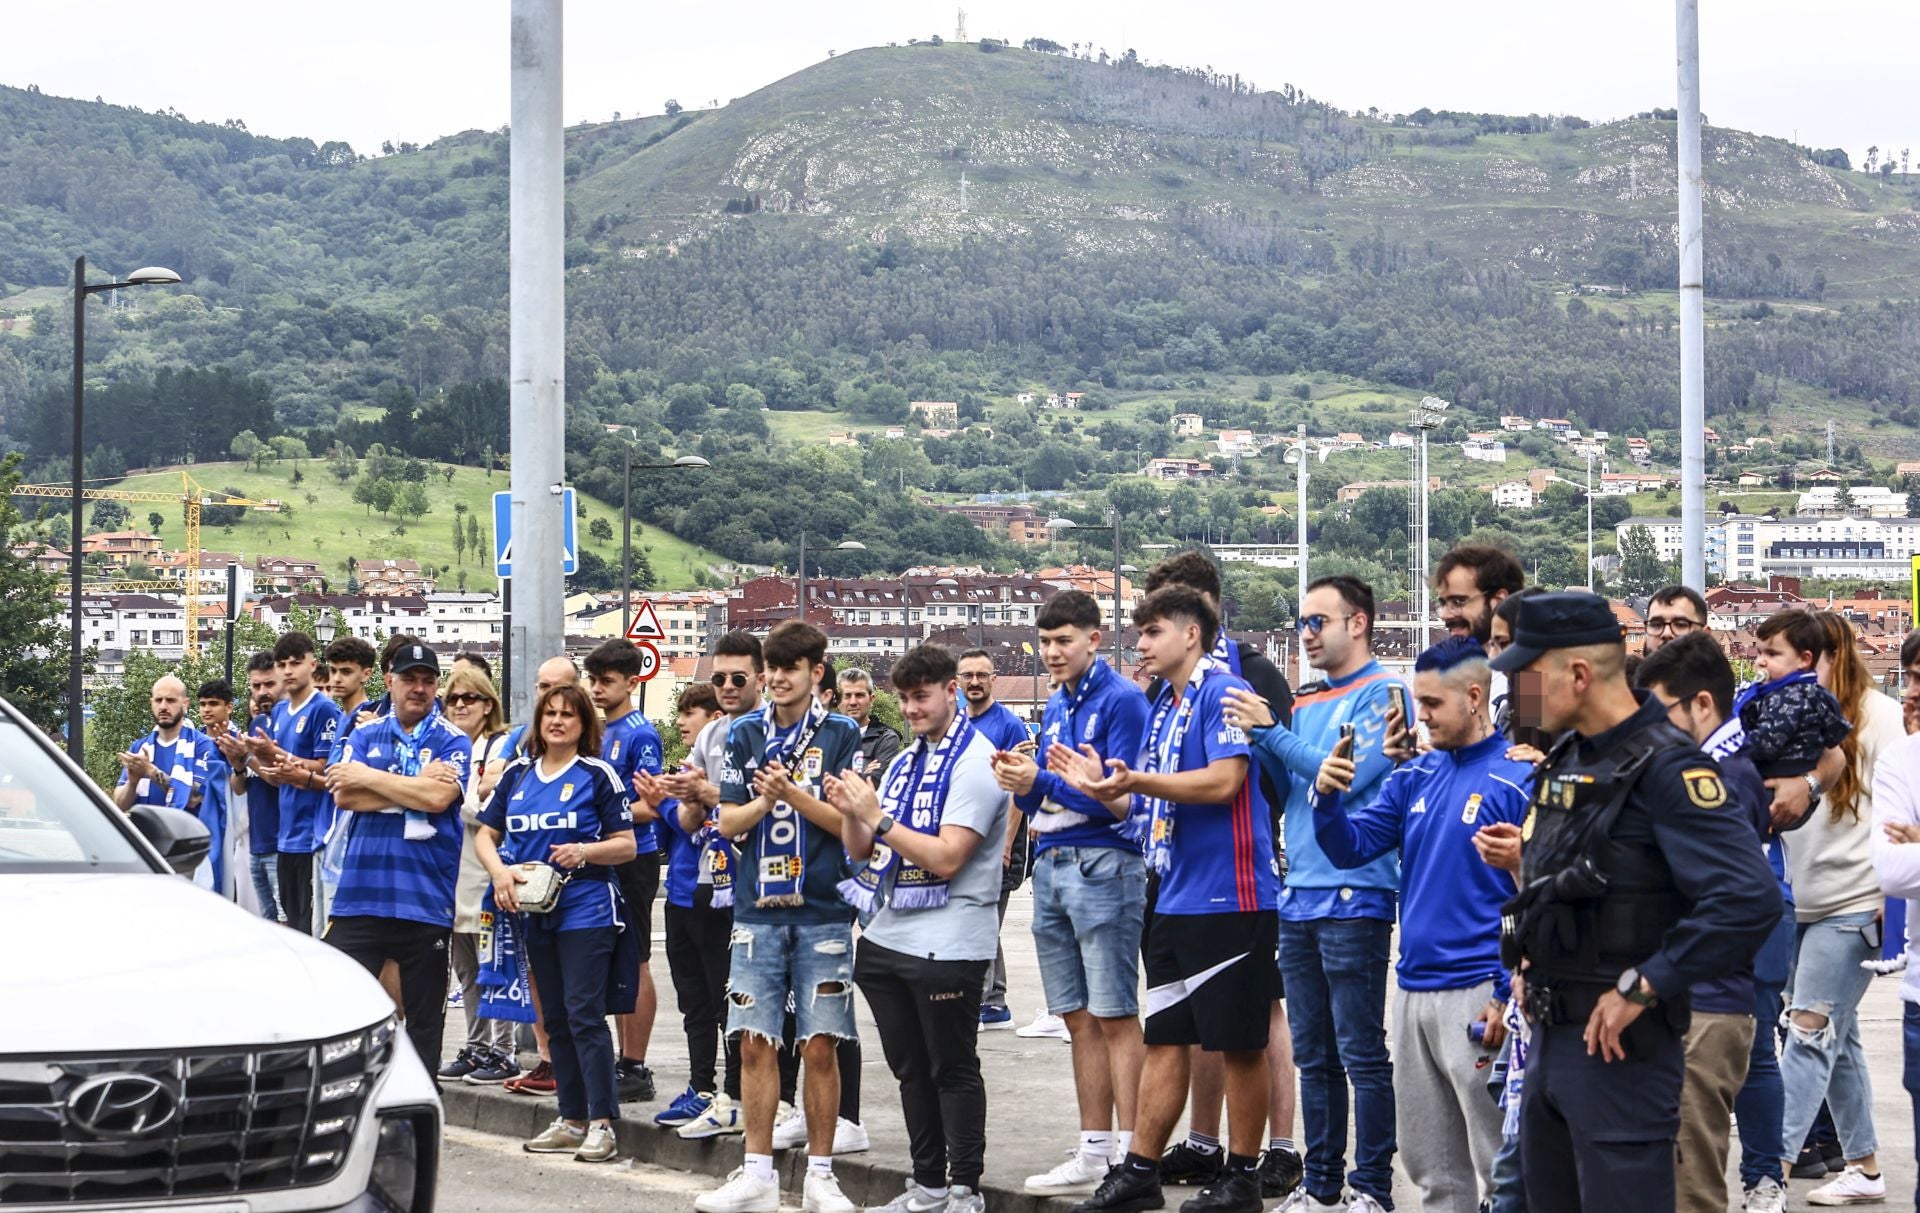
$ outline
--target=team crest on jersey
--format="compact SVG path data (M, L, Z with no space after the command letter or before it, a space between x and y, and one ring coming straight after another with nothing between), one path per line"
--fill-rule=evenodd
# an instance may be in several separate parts
M296 734L303 734L307 718L303 715L295 719L295 730Z
M1704 809L1716 809L1723 806L1727 799L1726 789L1717 771L1707 768L1694 768L1682 771L1682 779L1689 800L1697 807Z
M569 800L574 790L575 785L570 781L563 784L558 798L561 802L565 802Z
M807 780L817 780L822 776L824 759L822 748L812 747L806 751L803 760L802 767Z
M611 741L611 748L609 756L609 761L618 762L621 745L620 739L616 738Z
M1483 801L1483 794L1476 792L1468 798L1462 812L1461 821L1466 824L1473 824L1476 820Z
M1094 738L1098 724L1099 714L1097 710L1090 714L1083 733L1083 740L1090 743Z

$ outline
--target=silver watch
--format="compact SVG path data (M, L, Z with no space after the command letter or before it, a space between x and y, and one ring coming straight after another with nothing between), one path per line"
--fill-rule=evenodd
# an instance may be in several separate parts
M1816 774L1808 773L1802 776L1807 786L1810 796L1810 803L1819 801L1824 793L1824 786Z

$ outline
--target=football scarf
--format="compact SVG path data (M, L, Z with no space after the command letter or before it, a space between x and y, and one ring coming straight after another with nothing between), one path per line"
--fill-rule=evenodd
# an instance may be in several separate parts
M1171 683L1166 686L1155 706L1149 730L1143 772L1148 773L1178 773L1186 736L1192 729L1199 689L1205 679L1221 669L1212 658L1203 656L1196 663L1183 689L1176 699ZM1146 858L1150 870L1165 873L1171 861L1171 842L1175 824L1175 805L1165 798L1143 798L1146 818Z
M537 1017L532 1002L527 961L517 933L516 916L499 912L491 885L484 892L479 919L475 983L478 989L477 1015L482 1018L533 1024Z
M137 782L135 790L136 803L173 807L188 811L195 784L194 772L205 736L192 727L182 724L167 765L159 771L165 782L157 789L152 779L142 778ZM155 729L130 748L130 752L144 754L151 762L164 746Z
M1230 639L1225 629L1221 628L1217 634L1216 641L1211 654L1211 658L1235 675L1240 677L1243 673L1238 643Z
M808 824L798 811L781 800L758 822L759 866L756 905L760 907L799 906L804 904L805 843ZM821 772L808 772L794 763L801 759L828 715L815 701L804 720L788 735L793 737L791 744L782 747L782 736L774 721L774 706L770 703L759 712L764 731L763 764L777 761L791 773L796 784L819 778Z
M909 753L896 760L880 798L882 811L902 828L937 837L955 765L976 732L969 713L961 707L937 745L930 748L925 738L917 738ZM883 890L888 890L886 904L897 910L931 909L947 905L948 881L904 859L883 840L876 838L872 858L856 875L837 886L842 897L862 914L871 914L878 908Z
M1096 656L1070 694L1063 688L1057 693L1063 697L1061 730L1056 740L1073 749L1090 740L1081 736L1078 726L1078 714L1102 679L1112 674L1111 669ZM1028 823L1030 833L1049 833L1063 830L1091 820L1086 814L1048 799L1042 802L1042 811L1032 816ZM1044 757L1045 743L1040 746L1040 754Z
M1734 700L1730 718L1739 720L1744 709L1755 700L1793 684L1817 681L1817 676L1812 670L1800 670L1773 681L1755 681L1740 689Z

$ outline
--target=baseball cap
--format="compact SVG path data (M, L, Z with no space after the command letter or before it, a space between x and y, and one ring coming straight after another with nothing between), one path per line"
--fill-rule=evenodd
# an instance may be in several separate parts
M434 649L421 645L410 645L402 648L394 655L389 666L389 672L395 676L413 669L426 669L431 671L437 676L440 672L440 666Z
M1623 632L1607 601L1598 595L1580 591L1531 595L1519 602L1513 624L1513 642L1490 663L1494 669L1509 674L1528 666L1552 649L1623 643Z

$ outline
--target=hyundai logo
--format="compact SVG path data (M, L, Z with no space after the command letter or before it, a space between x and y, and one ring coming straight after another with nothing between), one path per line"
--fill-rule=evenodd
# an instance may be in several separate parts
M161 1128L172 1122L179 1112L178 1100L172 1090L156 1078L134 1073L118 1072L98 1075L83 1082L70 1093L66 1101L67 1115L73 1124L100 1138L135 1138Z

